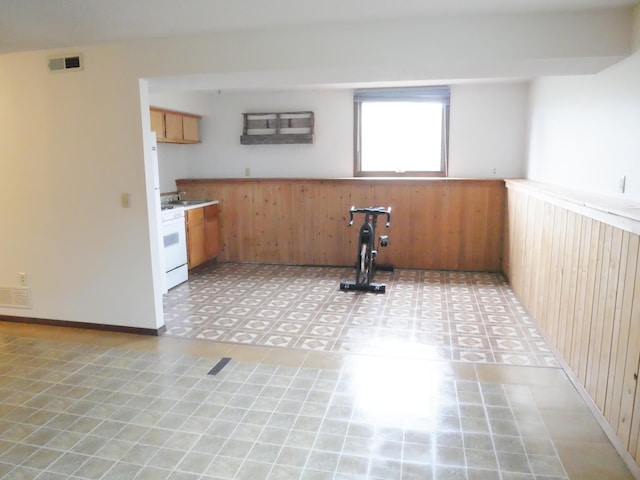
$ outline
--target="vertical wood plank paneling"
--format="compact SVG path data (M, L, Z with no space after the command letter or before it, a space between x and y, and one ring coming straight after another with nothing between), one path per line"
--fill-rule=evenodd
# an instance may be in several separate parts
M557 325L556 348L564 358L568 357L568 352L566 348L566 338L571 336L571 332L572 324L567 321L570 307L574 304L575 289L571 288L572 272L574 257L573 251L575 240L577 236L575 230L576 218L576 214L572 212L567 212L564 242L564 250L562 255L564 262L562 274L562 279L559 292Z
M525 241L524 233L526 229L526 216L522 214L526 211L526 203L527 197L518 194L517 192L509 191L510 195L510 208L513 211L509 214L511 226L510 255L510 270L507 274L516 293L520 296L526 296L528 292L524 289L524 284L522 276L524 258L522 254Z
M597 373L595 402L604 413L605 409L606 398L613 346L614 320L616 313L616 305L618 292L622 293L623 288L619 281L622 241L622 230L611 228L611 232L609 246L605 245L605 255L603 259L608 269L606 288L604 294L603 308L598 313L597 321L602 327L599 337L600 346L599 357L595 359L598 367Z
M580 215L574 214L575 220L575 225L572 236L573 240L571 250L571 255L572 259L570 273L569 294L568 305L566 315L562 317L565 321L567 325L564 346L565 358L571 358L573 339L577 322L576 315L576 306L578 299L578 286L580 270L580 264L581 252L583 247L582 242L582 227L584 218Z
M579 377L581 354L583 350L582 345L582 341L584 336L583 331L585 327L585 305L588 298L587 294L587 290L589 263L589 257L591 250L591 241L593 225L593 220L589 218L584 218L582 224L580 235L580 249L578 275L576 282L576 304L575 323L572 332L571 352L568 361L571 368Z
M598 260L601 246L600 240L601 224L594 221L591 228L589 246L590 246L588 260L587 271L587 275L585 287L584 308L582 316L580 350L579 355L579 367L577 373L582 384L586 387L587 375L587 371L589 364L589 351L592 323L592 314L594 306L594 297L596 292L597 276L601 270L601 266Z
M315 222L314 217L314 192L312 186L308 185L294 185L292 189L292 198L293 212L291 221L292 225L292 242L294 246L294 252L290 263L299 264L313 264L313 259L314 237L316 233L314 229Z
M553 205L545 204L544 209L542 223L541 259L540 266L540 273L538 293L535 303L535 315L539 320L539 324L542 331L546 334L548 330L549 316L548 318L550 287L549 286L553 237L553 228L555 212Z
M513 190L508 190L508 208L507 217L508 229L507 231L509 240L505 243L508 247L508 262L502 265L506 268L505 272L511 283L516 294L522 297L524 295L523 288L523 283L520 277L521 267L520 269L521 258L517 253L518 249L523 243L520 238L520 227L518 223L520 221L522 209L521 205L522 199L526 197Z
M636 461L640 458L640 387L637 380L640 358L640 236L576 213L517 189L508 189L508 238L504 243L509 246L509 277L518 296L593 400Z
M553 233L551 273L549 280L550 292L548 299L549 307L548 316L549 320L548 333L549 338L553 339L556 348L558 344L559 332L559 320L560 302L563 298L560 296L564 274L565 251L566 235L566 225L567 211L558 207L554 207L555 212L553 228Z
M218 199L221 204L221 242L223 247L219 259L225 261L325 265L350 265L355 255L354 239L362 219L357 219L353 229L345 227L350 206L392 206L392 226L390 230L390 247L381 252L381 263L392 263L395 267L484 271L501 271L504 214L506 191L503 181L487 180L395 180L343 179L338 180L276 179L237 180L212 179L208 180L179 180L176 184L192 198ZM378 233L386 233L382 225Z
M431 207L433 202L428 198L433 189L429 188L425 191L416 191L416 187L411 187L401 194L397 191L393 196L393 205L389 205L389 199L380 199L381 203L386 200L386 205L382 203L384 207L392 206L391 219L391 225L389 229L385 228L383 220L378 226L377 233L389 235L390 246L380 250L379 262L383 264L394 262L399 265L405 265L410 263L412 258L421 257L430 262L435 262L432 253L435 249L431 235L431 230L440 228L431 220ZM426 225L417 225L410 221L408 225L400 225L402 213L411 211L414 205L419 202L423 203L425 209ZM397 231L405 229L405 235L398 235ZM357 233L355 229L351 233L354 238L354 245ZM352 255L354 262L356 256L354 246ZM428 224L430 228L425 228Z
M320 234L324 236L326 247L323 251L323 255L320 263L326 265L341 263L335 263L338 259L332 259L332 253L340 250L346 227L346 223L342 220L345 216L341 192L335 184L329 184L326 189L324 216L327 227L325 231ZM283 259L281 263L286 263L286 259Z
M639 460L638 453L640 429L640 397L637 390L640 384L637 380L640 354L640 280L638 273L640 266L640 253L637 249L631 251L636 254L638 260L632 297L630 306L631 312L630 327L627 345L627 355L624 376L623 398L620 421L623 434L628 440L628 449L637 461Z
M519 260L518 264L520 272L526 272L533 261L533 244L535 241L534 235L532 235L533 229L533 216L535 212L533 199L524 198L521 204L521 208L518 214L521 218L519 225L521 240L518 242L522 245L518 250ZM532 277L528 275L524 275L520 273L522 280L522 294L526 297L532 296Z
M530 262L525 266L526 268L522 274L523 278L530 278L529 297L528 303L535 307L530 313L536 318L538 314L535 308L537 308L537 302L535 301L538 297L541 286L540 276L541 272L539 266L542 260L542 256L543 242L542 238L543 234L543 228L544 206L542 202L532 197L529 201L529 223L527 235L532 236L532 254Z
M630 351L628 343L631 325L631 311L633 292L635 281L638 253L638 237L624 231L621 250L619 283L614 322L614 332L612 342L612 353L604 414L607 419L616 429L620 429L621 412L624 394L624 387L625 369L628 354L634 355L634 347Z
M601 224L598 240L598 250L596 262L596 267L594 279L595 283L592 292L592 306L590 314L591 320L591 324L586 352L587 364L586 368L585 385L586 390L595 401L597 385L596 386L598 366L597 363L601 345L600 340L600 336L602 332L602 323L598 320L604 305L604 297L607 285L607 278L608 270L604 264L608 259L604 260L610 245L610 226Z
M483 238L477 242L478 250L478 254L476 258L478 262L478 270L486 270L486 251L497 252L500 264L499 271L502 271L502 256L504 249L504 230L503 225L505 221L506 213L506 191L501 195L497 195L493 186L487 185L483 185L488 204L484 213L488 216L488 220L485 225L479 225L477 230Z
M447 186L445 194L445 206L450 215L446 227L446 243L443 250L443 257L441 257L442 264L452 265L454 270L460 270L460 261L462 254L461 250L463 247L463 233L465 217L465 209L473 207L470 205L464 205L461 196L456 194L451 186Z
M513 227L513 200L516 196L509 190L507 190L505 201L505 211L503 227L503 239L502 262L502 270L508 279L512 273L512 266L511 259L512 255L511 248L512 250Z

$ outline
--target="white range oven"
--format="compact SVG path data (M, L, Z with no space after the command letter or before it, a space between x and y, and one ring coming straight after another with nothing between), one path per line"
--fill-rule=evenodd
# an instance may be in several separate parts
M187 255L185 220L184 210L181 208L162 209L162 221L163 253L166 273L165 280L165 287L167 290L187 280L188 278Z

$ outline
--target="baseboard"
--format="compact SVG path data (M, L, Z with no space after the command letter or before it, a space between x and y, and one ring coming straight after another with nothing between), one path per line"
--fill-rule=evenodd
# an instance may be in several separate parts
M78 328L84 329L125 333L153 336L159 336L167 330L165 325L157 329L152 329L124 326L105 324L97 324L85 322L79 322L38 318L0 315L0 321L17 323L34 324L52 326Z

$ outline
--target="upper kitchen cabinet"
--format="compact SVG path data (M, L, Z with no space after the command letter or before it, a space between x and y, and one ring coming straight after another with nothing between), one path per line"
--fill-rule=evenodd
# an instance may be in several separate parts
M187 144L200 143L199 134L199 121L201 117L196 115L180 112L161 109L152 107L150 108L151 124L151 129L156 132L156 138L158 143L172 143Z

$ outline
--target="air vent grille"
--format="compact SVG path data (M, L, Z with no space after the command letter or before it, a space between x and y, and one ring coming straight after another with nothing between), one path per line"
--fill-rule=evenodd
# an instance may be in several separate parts
M27 308L32 308L31 297L31 287L18 287L0 286L0 307Z
M81 70L83 69L81 55L73 55L73 56L50 58L48 65L50 71L56 71Z

